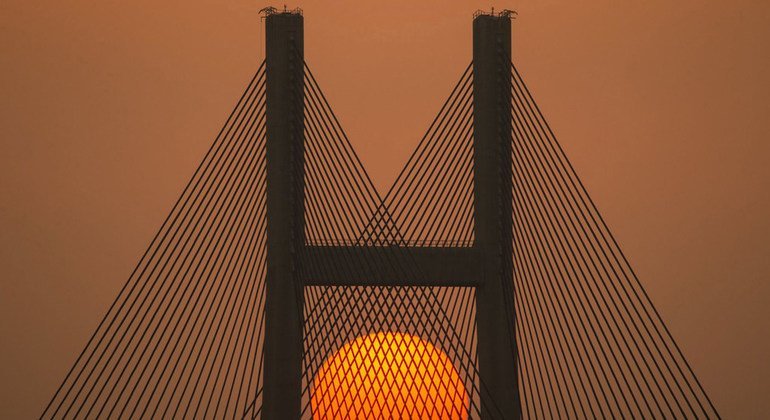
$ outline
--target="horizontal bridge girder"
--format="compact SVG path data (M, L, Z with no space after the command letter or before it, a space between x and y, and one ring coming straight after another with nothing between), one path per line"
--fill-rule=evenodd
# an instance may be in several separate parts
M474 287L481 284L482 276L480 252L472 247L410 247L388 246L340 246L308 245L302 249L300 257L301 267L299 274L305 286L422 286L445 287Z

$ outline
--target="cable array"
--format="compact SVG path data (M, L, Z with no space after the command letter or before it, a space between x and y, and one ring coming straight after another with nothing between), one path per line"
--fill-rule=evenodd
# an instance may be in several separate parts
M302 151L294 150L292 195L301 195L302 227L292 270L298 278L322 279L329 285L294 284L303 334L301 414L303 418L383 416L459 418L503 417L478 372L475 287L356 285L374 267L407 284L426 284L426 274L413 253L450 248L474 249L474 130L473 65L468 65L388 193L379 195L309 67L300 57L303 68L302 92L292 91L294 105L301 106L302 124L293 124ZM262 64L158 232L40 418L165 417L260 418L262 407L266 278L266 71ZM488 277L502 281L511 353L518 363L519 394L525 418L720 418L718 414L637 277L509 57L501 57L502 81L499 102L501 227L500 272Z
M240 417L260 387L264 303L265 253L265 72L262 64L157 234L40 418Z
M519 71L511 63L510 96L511 111L513 222L513 257L512 261L520 383L524 414L527 418L586 418L629 417L652 418L719 418L718 414L629 264L534 100Z
M414 246L443 247L467 247L473 245L474 233L473 203L474 199L473 180L473 78L472 65L468 65L454 88L384 199L384 208L388 209L394 222L407 244Z

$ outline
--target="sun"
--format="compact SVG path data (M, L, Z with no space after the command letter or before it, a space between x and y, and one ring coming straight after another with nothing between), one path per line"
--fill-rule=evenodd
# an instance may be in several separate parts
M437 418L468 419L468 395L459 374L446 354L428 342L409 334L394 332L383 332L360 337L346 344L326 360L314 377L311 396L311 405L314 418Z

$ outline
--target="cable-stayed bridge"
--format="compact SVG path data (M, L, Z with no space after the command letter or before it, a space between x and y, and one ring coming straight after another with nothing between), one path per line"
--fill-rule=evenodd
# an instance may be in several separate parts
M511 12L473 16L473 57L391 188L383 196L374 187L305 59L302 12L268 10L266 17L266 56L216 139L109 310L44 411L42 418L533 418L716 418L720 417L638 279L562 149L511 58Z

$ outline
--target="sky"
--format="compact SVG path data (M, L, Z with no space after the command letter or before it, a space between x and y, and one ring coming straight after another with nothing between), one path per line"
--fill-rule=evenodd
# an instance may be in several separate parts
M516 9L519 14L513 25L513 57L548 120L671 331L720 412L725 418L758 418L770 416L770 252L770 71L770 5L763 0L650 2L521 0L496 2L398 1L382 2L301 2L305 17L305 56L379 190L385 192L471 58L471 17L475 9ZM264 25L256 11L270 4L242 0L65 2L5 0L0 5L0 337L0 418L38 416L97 325L264 56Z

